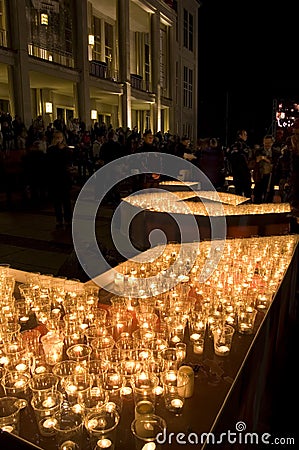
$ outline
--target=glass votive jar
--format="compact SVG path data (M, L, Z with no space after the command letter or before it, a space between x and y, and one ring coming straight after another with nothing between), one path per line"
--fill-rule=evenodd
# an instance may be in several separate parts
M182 342L179 342L175 344L176 356L177 359L180 364L186 357L187 350L187 346L186 344Z
M161 374L161 381L163 386L165 406L167 410L177 415L182 415L183 407L185 403L185 396L187 385L189 381L187 377L178 377L178 372L171 370L167 370Z
M38 427L39 433L43 436L47 437L52 436L55 432L53 428L53 419L50 418L59 410L61 405L63 401L63 396L60 392L56 391L51 393L45 392L35 393L32 398L30 403L34 411Z
M132 376L140 372L142 369L144 365L142 362L133 360L131 359L127 359L122 361L119 363L119 370L121 374L129 380L131 380Z
M86 368L80 365L75 361L70 360L67 360L56 363L53 367L52 370L53 374L57 376L59 378L58 389L64 392L64 384L66 379L70 376L74 374L79 374L86 373Z
M117 411L109 408L109 406L106 405L97 411L94 411L87 414L84 420L84 424L90 438L91 446L93 448L99 449L104 448L111 450L115 450L116 434L116 430L120 420L120 416Z
M215 328L213 331L213 335L214 351L217 356L226 356L230 353L232 344L232 339L235 331L233 327L229 325L226 325Z
M7 371L3 377L1 381L5 395L8 396L17 397L26 399L29 394L29 385L30 375L27 373L15 371Z
M1 341L5 344L10 344L15 343L20 341L21 334L20 336L21 325L19 323L15 322L8 322L5 324L6 325L1 327L0 333L0 337Z
M91 342L91 346L93 350L94 359L98 359L103 358L112 350L115 344L115 342L112 336L108 335L106 336L101 336L92 340Z
M40 394L44 393L49 395L57 390L57 388L59 380L58 376L52 373L43 373L39 374L36 374L31 377L29 381L29 386L33 394Z
M178 361L177 356L176 349L172 347L168 347L160 352L160 356L164 361L165 366L165 370L177 370L178 366Z
M52 422L53 428L55 432L55 437L57 445L58 450L73 449L79 449L83 448L83 418L82 414L74 411L73 408L69 407L63 402L60 407L58 411L48 420Z
M19 434L20 420L20 410L24 409L27 405L27 401L23 399L18 398L14 396L5 396L0 399L0 412L1 410L0 419L0 429L17 435Z
M103 380L103 376L108 370L109 365L109 361L97 360L89 360L86 365L86 371L92 376L93 380ZM96 384L98 384L97 381Z
M265 312L268 308L271 302L272 296L272 294L267 294L263 293L265 294L258 294L255 306L258 311Z
M245 307L241 307L238 309L237 318L237 328L239 333L242 334L253 334L257 311L256 309L251 307L252 306L243 306Z
M146 348L149 341L155 338L156 334L154 330L138 328L132 333L132 336L134 344L133 344L135 348Z
M146 371L141 371L133 376L131 380L133 391L135 405L142 400L146 400L151 402L154 407L156 398L155 390L159 383L159 378L153 373Z
M81 364L86 366L87 362L91 359L90 358L92 352L92 348L88 345L84 344L77 344L67 348L66 353L69 359L72 360L76 361Z
M153 358L153 351L147 348L139 348L132 350L131 354L133 359L140 362L146 362L148 359Z
M97 325L93 325L84 330L84 334L86 341L87 345L90 345L92 340L96 338L104 336L108 334L109 334L106 326L105 325L95 326Z
M93 317L91 317L91 326L94 325L98 327L101 327L106 325L106 323L108 315L107 309L105 309L101 307L98 307L91 310L91 313Z
M85 372L83 373L78 373L71 375L64 380L63 385L65 393L67 397L68 403L71 405L79 404L84 400L85 396L92 385L93 379L89 373Z
M51 366L62 360L63 354L63 350L64 342L62 338L58 333L54 332L48 332L47 334L41 337L41 342L43 346L46 362Z
M114 368L109 368L106 374L104 374L103 387L107 393L109 398L109 403L113 403L120 414L123 405L122 390L126 383L125 377L120 373L118 369Z
M79 396L78 401L83 410L85 415L92 411L98 410L104 406L109 400L109 396L106 390L103 389L103 388L100 382L99 385L95 385L95 384L82 394Z
M193 346L193 353L198 355L202 355L204 350L204 346L205 340L203 337L199 337L195 339L194 338L192 342Z
M167 429L166 421L162 417L152 414L148 415L143 415L139 418L135 418L131 424L131 430L135 438L135 450L142 450L148 444L149 449L153 448L157 450L161 448L157 442L156 444L156 438L159 434L166 435L166 427ZM149 445L152 441L153 444L155 442L154 447L150 447Z
M26 330L21 332L21 339L24 347L26 348L27 352L29 352L34 355L38 353L38 351L39 353L41 332L37 329L29 329L31 330Z

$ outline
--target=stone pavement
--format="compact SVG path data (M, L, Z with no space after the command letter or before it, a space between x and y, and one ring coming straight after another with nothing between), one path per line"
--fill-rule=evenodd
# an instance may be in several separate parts
M63 275L69 278L79 278L84 272L76 267L76 261L74 257L74 249L71 229L66 229L56 230L56 223L53 209L51 205L47 203L40 208L33 208L22 199L20 195L15 194L11 205L7 207L4 195L0 193L0 263L9 263L12 268L32 272L39 272L43 274ZM96 233L99 246L104 244L105 248L112 249L113 245L110 237L109 230L110 219L113 213L113 209L107 206L102 208L97 216L96 225Z

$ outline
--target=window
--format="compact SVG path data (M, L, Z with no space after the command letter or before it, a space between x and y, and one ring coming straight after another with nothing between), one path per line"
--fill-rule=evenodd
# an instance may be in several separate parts
M183 90L183 103L184 107L192 109L193 105L193 71L192 69L188 69L188 67L184 66Z
M94 38L93 55L93 59L96 61L101 61L101 21L99 18L94 16L93 19L93 30Z
M193 15L190 13L185 9L184 8L183 19L183 43L184 47L193 52L193 38L194 26Z
M160 30L160 79L161 87L165 96L166 92L167 94L167 89L168 85L167 80L168 76L167 71L168 62L167 47L167 30L166 26L162 26Z

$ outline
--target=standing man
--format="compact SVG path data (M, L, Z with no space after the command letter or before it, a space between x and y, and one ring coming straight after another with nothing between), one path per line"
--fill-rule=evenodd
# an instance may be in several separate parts
M247 143L247 131L244 129L242 129L237 132L237 136L235 142L231 146L228 151L228 156L231 167L234 185L235 187L235 194L251 198L251 174L248 163L250 156L250 149Z
M272 151L273 139L271 135L266 135L263 139L263 144L260 148L256 150L255 154L254 179L255 185L253 195L254 193L254 203L258 204L273 201L274 189L271 178L272 178Z

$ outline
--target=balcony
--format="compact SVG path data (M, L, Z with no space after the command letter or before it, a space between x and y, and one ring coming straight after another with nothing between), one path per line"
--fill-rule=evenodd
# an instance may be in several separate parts
M130 74L130 77L131 87L137 90L143 91L146 92L150 92L151 88L151 85L149 81L147 80L143 80L143 78L141 75L135 74Z
M61 65L70 68L74 68L74 59L72 54L64 52L60 52L56 50L55 51L30 43L28 46L28 54L31 56Z
M109 68L106 62L94 60L90 62L90 75L97 77L97 78L106 79L116 82L118 81L118 72Z
M7 47L7 31L3 29L0 28L0 47Z

